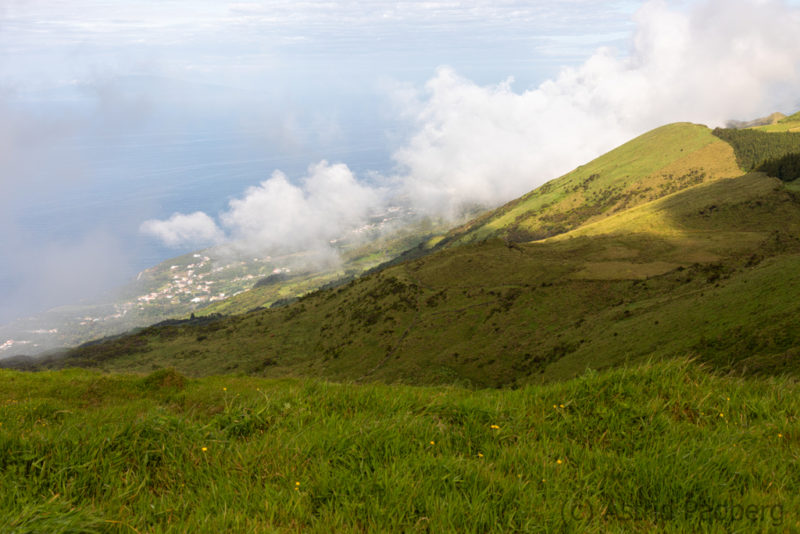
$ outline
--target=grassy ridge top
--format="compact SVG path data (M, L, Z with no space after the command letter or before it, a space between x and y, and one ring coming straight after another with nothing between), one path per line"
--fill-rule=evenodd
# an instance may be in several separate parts
M721 178L738 176L742 173L736 164L734 152L729 145L714 137L706 126L685 123L676 123L657 128L627 143L559 178L451 232L445 237L445 243L452 244L471 242L488 237L503 237L519 242L536 240L566 232L581 225L696 184Z
M227 376L190 381L168 370L146 376L102 375L78 370L29 374L0 370L0 530L7 532L365 532L467 532L552 531L767 532L800 529L800 475L794 465L800 446L800 393L797 382L784 379L741 379L711 376L695 364L682 360L587 375L564 383L505 391L346 384ZM752 514L733 513L732 507L753 510Z
M798 215L795 211L795 206L789 206L783 201L793 198L785 195L785 188L779 181L759 173L752 173L739 177L700 184L690 189L670 194L656 200L636 206L592 223L585 224L568 233L555 236L550 240L561 240L581 236L612 234L619 235L635 233L667 237L713 239L736 246L736 240L725 239L725 234L736 233L740 235L750 233L757 234L786 225L792 225L790 232L794 232ZM774 211L766 210L756 204L759 199L770 199L769 203L776 207Z
M776 123L755 128L753 129L769 132L800 132L800 111L783 119Z

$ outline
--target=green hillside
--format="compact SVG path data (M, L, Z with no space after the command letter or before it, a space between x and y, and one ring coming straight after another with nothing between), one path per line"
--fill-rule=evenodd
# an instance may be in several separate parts
M587 368L600 369L648 359L692 355L719 370L752 373L795 373L799 371L800 332L793 322L800 309L800 205L795 185L758 173L735 173L734 150L704 127L680 124L656 129L560 179L483 218L458 235L471 242L460 245L452 232L450 245L334 288L308 294L290 306L241 314L199 324L166 325L71 350L65 358L46 359L40 366L57 367L73 365L139 372L170 366L191 376L235 372L275 377L310 376L339 380L401 382L417 384L457 383L475 386L507 386L566 379L583 373ZM542 220L530 207L560 192L595 198L594 186L606 191L612 181L645 194L607 204L604 212L573 221L554 236L526 244L498 238L476 239L489 225L510 232L520 219L514 210L527 210L533 222ZM696 184L683 178L678 169L693 169Z
M76 349L64 360L47 361L47 366L84 365L110 370L146 371L170 365L189 375L240 372L270 376L318 376L341 380L371 380L499 386L562 379L582 373L587 367L602 368L656 356L695 355L720 368L756 372L795 371L800 335L793 322L800 308L800 200L779 181L758 173L734 179L720 180L682 191L547 241L514 245L496 239L449 249L359 279L334 290L317 292L288 307L225 318L204 326L179 325L146 329L133 335Z
M429 239L425 245L411 251L408 257L418 257L432 250L497 237L519 242L535 240L566 232L581 225L696 184L741 174L731 146L712 135L711 130L700 125L679 122L653 130L560 178L552 181L530 193L445 234ZM204 308L196 313L201 315L243 313L259 306L270 305L277 300L294 297L347 275L344 270L290 281L283 285L256 289ZM381 260L386 261L403 250L402 245L415 246L426 233L442 231L441 227L428 226L418 228L408 236L401 235L378 247L370 244L367 253L356 250L346 255L344 269L354 273L351 257L375 258L376 249L382 253Z
M594 221L696 184L741 174L731 146L712 135L712 131L703 126L686 123L677 123L658 128L631 141L562 177L552 181L526 195L484 215L448 234L441 245L471 242L489 237L503 237L516 242L532 241L563 233L583 224Z
M773 124L762 126L754 129L769 132L800 132L800 112L797 112Z
M793 532L800 529L800 473L795 466L800 444L800 390L794 380L714 377L694 364L682 360L585 375L565 383L514 390L481 390L349 384L227 376L190 380L168 370L145 376L103 375L81 370L38 373L0 372L0 531L9 533L256 532L499 532Z
M268 277L258 278L250 289L227 299L212 303L194 311L196 316L208 316L216 314L229 315L248 312L256 308L281 305L295 300L302 295L323 287L338 285L396 257L409 248L415 247L437 233L445 230L444 222L424 219L414 221L398 230L380 235L364 243L354 243L339 249L340 263L313 270L300 271L289 274L279 283L269 283ZM298 258L298 263L302 263L302 258Z

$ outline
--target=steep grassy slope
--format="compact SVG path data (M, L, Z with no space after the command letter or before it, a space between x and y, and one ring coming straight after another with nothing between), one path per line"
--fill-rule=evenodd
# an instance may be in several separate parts
M719 368L756 372L797 372L800 335L795 323L800 307L800 200L779 181L757 173L701 184L582 227L566 235L531 244L515 244L496 239L447 249L357 280L334 290L314 293L288 307L227 318L198 328L187 325L147 329L134 335L73 350L66 359L47 362L48 366L85 365L111 370L145 371L169 365L191 375L240 371L271 376L322 376L335 379L446 383L500 386L570 378L590 368L603 368L648 358L693 354Z
M564 176L549 183L449 233L439 246L472 242L488 237L502 237L518 242L536 240L566 232L577 227L696 184L741 174L731 146L712 135L711 130L701 125L678 123L658 128L631 141Z
M800 447L800 388L793 380L716 378L684 360L586 375L566 383L510 391L340 385L314 381L276 381L232 376L190 380L168 371L145 376L103 376L84 371L27 374L0 370L0 531L9 533L124 532L468 532L793 532L800 529L800 473L795 466Z
M566 232L585 223L599 219L696 184L740 175L733 150L728 144L713 136L708 128L696 124L680 123L665 126L647 133L562 177L526 195L445 234L434 237L418 249L409 251L406 257L414 258L427 254L430 250L479 241L488 237L501 237L517 242L530 241ZM206 308L196 313L201 315L242 313L288 298L292 298L361 270L352 266L353 258L387 261L391 256L419 243L423 235L442 230L441 226L430 225L370 246L366 251L353 251L346 254L343 270L289 280L286 284L257 288Z

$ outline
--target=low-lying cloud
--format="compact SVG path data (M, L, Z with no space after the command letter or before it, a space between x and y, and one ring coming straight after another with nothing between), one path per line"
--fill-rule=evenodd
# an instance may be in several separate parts
M286 175L280 171L273 172L272 176L257 186L248 188L243 197L231 200L228 210L219 215L219 225L209 216L199 211L190 215L175 214L165 221L151 220L142 224L141 230L160 239L168 246L220 244L226 236L232 247L240 252L249 254L270 253L287 253L303 250L323 251L329 247L329 242L362 224L372 211L382 203L382 190L359 183L346 165L322 161L309 167L307 174L298 185L291 183Z
M279 170L257 187L250 188L214 221L200 213L144 223L142 229L174 246L202 236L211 244L225 238L249 250L298 250L302 247L321 246L364 221L372 208L393 197L408 199L421 213L452 218L466 205L494 206L527 192L647 130L667 122L688 121L719 125L732 118L748 118L800 105L800 10L780 0L707 0L683 9L658 0L647 2L635 15L636 30L629 52L600 49L577 68L564 68L558 76L531 89L516 92L511 79L492 86L479 86L448 68L441 68L420 92L399 91L404 112L416 131L395 153L396 172L377 187L359 182L346 165L314 164L300 185L293 185Z
M775 106L800 105L800 11L779 1L711 0L698 4L686 12L670 8L664 1L647 2L635 15L637 27L630 53L621 55L610 49L600 49L579 67L563 69L559 76L527 91L515 92L510 81L483 88L445 68L426 84L423 92L405 98L407 109L412 109L417 129L407 144L394 155L403 172L403 188L417 206L431 213L453 213L464 203L495 205L510 200L650 129L669 122L690 121L719 126L732 118L749 118L774 111Z
M203 246L211 244L217 244L223 241L224 235L211 217L200 211L187 215L176 213L166 220L149 220L141 225L141 231L159 239L168 246L173 247L182 246L188 244L199 246Z
M70 239L52 239L35 247L30 247L19 241L9 243L15 253L8 256L5 268L10 271L14 284L4 296L0 308L0 324L24 315L67 303L86 303L101 296L104 291L125 281L125 275L130 258L124 244L108 230L98 229Z

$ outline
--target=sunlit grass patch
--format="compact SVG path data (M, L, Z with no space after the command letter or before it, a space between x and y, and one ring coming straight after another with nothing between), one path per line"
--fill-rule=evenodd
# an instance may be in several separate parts
M567 530L593 532L642 530L680 532L713 529L757 531L798 528L798 474L793 463L800 446L798 384L788 379L740 379L710 375L695 364L681 360L601 373L592 372L567 382L509 391L350 384L224 376L185 381L182 388L150 386L176 380L172 371L141 377L70 371L29 374L0 372L4 402L0 408L0 530L5 532L184 531L432 531L487 532ZM729 504L767 511L757 520L704 514L702 510L719 511Z

